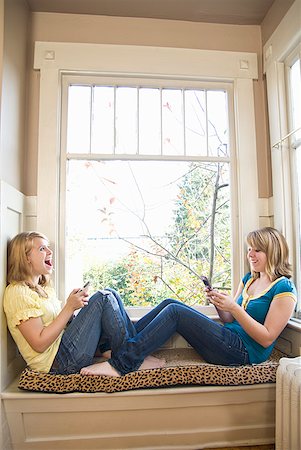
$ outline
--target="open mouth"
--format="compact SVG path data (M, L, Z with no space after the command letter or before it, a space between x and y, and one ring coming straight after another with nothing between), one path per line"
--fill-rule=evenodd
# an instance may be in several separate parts
M52 261L50 260L45 260L45 264L49 266L50 267L52 267Z

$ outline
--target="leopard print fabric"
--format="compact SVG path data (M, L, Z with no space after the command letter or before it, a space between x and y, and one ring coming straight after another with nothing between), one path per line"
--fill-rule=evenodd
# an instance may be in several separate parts
M203 385L224 386L245 385L265 383L274 383L276 380L276 373L279 363L280 357L285 356L279 352L274 352L268 361L260 364L239 366L236 367L215 365L202 362L195 364L184 365L139 371L133 372L121 377L93 376L84 376L79 374L63 375L56 375L49 373L43 373L34 371L27 368L22 372L19 382L18 387L23 390L53 393L88 392L88 393L101 392L110 393L145 388L191 385Z

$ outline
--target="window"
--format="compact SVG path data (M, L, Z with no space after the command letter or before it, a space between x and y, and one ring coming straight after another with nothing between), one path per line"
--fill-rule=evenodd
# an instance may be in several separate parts
M292 180L293 188L293 203L297 206L294 209L293 219L295 220L297 233L296 240L296 266L297 272L296 281L299 293L301 290L301 281L300 277L301 259L301 51L296 51L286 60L287 75L288 99L288 118L290 131L288 140L290 148ZM299 299L299 303L297 306L297 317L301 319L301 305Z
M210 89L194 88L168 88L100 85L72 84L71 78L68 90L67 154L120 155L181 156L202 156L229 157L229 135L227 93L220 83Z
M201 275L206 274L216 286L231 290L231 229L229 119L229 102L232 102L231 85L219 83L194 83L168 82L160 80L150 80L149 85L137 87L137 81L122 80L125 85L114 85L103 77L96 83L89 82L89 78L65 76L63 84L64 113L66 128L66 148L62 147L62 178L66 184L65 227L65 276L67 292L83 278L91 280L93 290L110 286L119 290L127 306L150 306L167 297L175 297L190 304L205 304Z
M154 161L159 159L170 164L174 162L212 164L220 162L226 167L230 186L231 214L231 228L235 243L230 250L231 256L231 286L236 286L246 270L245 255L245 236L250 230L259 227L259 205L257 187L257 168L253 81L258 78L257 54L249 53L135 46L44 42L35 42L34 68L40 70L39 143L37 202L37 228L48 236L54 249L55 267L55 286L61 298L65 299L65 251L66 185L65 168L80 160L111 161ZM106 132L106 139L100 142L97 129L82 121L81 127L89 141L88 153L66 152L68 138L67 133L67 100L64 80L77 75L88 86L125 87L124 93L129 94L129 87L142 87L141 101L156 89L166 88L164 95L179 95L174 91L185 89L215 91L226 92L229 135L222 137L228 139L228 149L232 151L224 159L216 154L217 140L209 134L213 131L209 129L197 140L202 142L204 153L199 155L194 154L193 145L196 141L196 133L185 132L187 137L181 143L176 135L172 136L177 155L163 133L157 140L156 155L150 155L149 139L144 124L146 119L140 116L141 132L135 142L128 140L126 149L119 146L118 137L124 130L114 136L114 155L109 145L113 136ZM94 113L109 123L114 119L100 107ZM133 136L133 123L130 115L124 119L129 120L129 136ZM152 126L158 128L158 118L152 118ZM211 115L209 94L207 109L208 119ZM99 77L115 81L99 83ZM191 155L187 155L187 143L189 143ZM139 155L133 150L135 144L139 150ZM79 80L73 80L71 85L78 85ZM77 263L71 269L77 271ZM160 86L154 82L161 79ZM80 285L81 280L76 280L76 285ZM189 118L185 112L186 124ZM168 121L166 127L164 132L168 132ZM207 97L201 91L200 96ZM158 104L155 95L153 101ZM252 186L251 190L245 186Z

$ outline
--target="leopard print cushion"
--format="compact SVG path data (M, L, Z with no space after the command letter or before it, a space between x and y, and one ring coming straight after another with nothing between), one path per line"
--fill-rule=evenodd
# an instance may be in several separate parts
M121 377L93 376L83 376L78 373L69 375L57 375L38 372L25 368L20 377L18 387L23 390L53 393L87 392L91 393L98 392L110 393L136 389L173 386L194 385L212 385L216 386L246 385L264 383L274 383L276 379L276 372L280 358L284 354L274 350L269 360L261 364L238 366L224 366L205 363L196 353L192 358L189 349L185 349L186 358L179 354L180 350L173 350L165 351L168 357L163 353L155 355L166 358L166 366L162 368L136 371Z

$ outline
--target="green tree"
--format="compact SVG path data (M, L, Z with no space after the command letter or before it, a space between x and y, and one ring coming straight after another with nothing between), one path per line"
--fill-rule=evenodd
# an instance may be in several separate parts
M140 245L129 242L131 250L128 255L117 262L97 269L93 269L87 276L96 280L93 271L96 270L101 289L109 285L121 292L128 306L143 306L156 304L158 300L167 297L177 298L190 304L201 303L205 302L203 287L200 276L204 274L212 278L215 284L226 288L230 288L230 261L229 252L230 230L228 225L230 220L229 209L229 198L227 176L222 163L194 163L190 164L189 169L178 183L178 197L176 201L173 216L173 223L169 230L164 236L158 237L153 236L147 225L143 227L148 231Z

